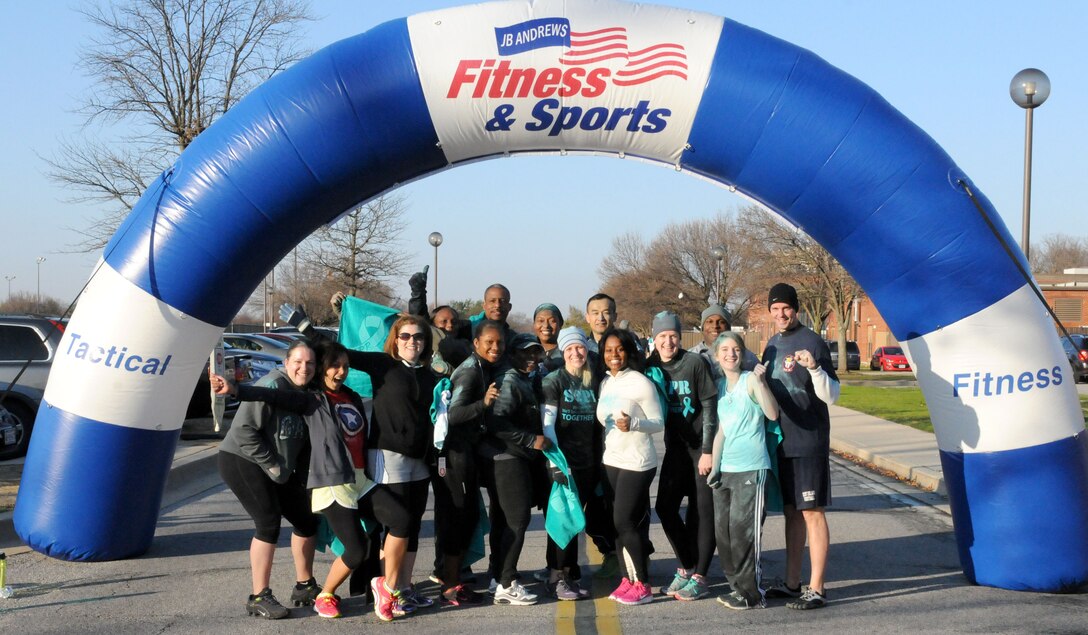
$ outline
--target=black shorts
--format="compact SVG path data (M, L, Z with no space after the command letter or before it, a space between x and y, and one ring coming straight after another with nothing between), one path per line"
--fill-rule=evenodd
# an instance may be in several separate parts
M831 504L831 494L829 457L786 457L778 456L779 478L784 504L792 506L798 510L802 510L827 507Z

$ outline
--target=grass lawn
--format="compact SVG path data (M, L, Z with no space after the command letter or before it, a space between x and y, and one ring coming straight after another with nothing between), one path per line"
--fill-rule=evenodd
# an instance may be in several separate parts
M920 389L915 387L884 387L843 385L837 405L929 432L933 430L925 400ZM1088 420L1088 396L1081 395L1080 400L1084 417Z

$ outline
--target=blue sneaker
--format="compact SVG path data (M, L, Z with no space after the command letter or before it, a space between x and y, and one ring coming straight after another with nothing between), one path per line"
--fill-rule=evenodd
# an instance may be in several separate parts
M673 597L675 598L677 593L687 585L690 580L690 576L686 575L683 569L678 568L671 583L662 591L662 595Z

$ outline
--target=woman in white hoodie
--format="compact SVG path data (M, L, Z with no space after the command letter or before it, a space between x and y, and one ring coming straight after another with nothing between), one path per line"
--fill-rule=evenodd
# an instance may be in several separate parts
M659 462L651 435L662 432L664 428L663 412L657 391L652 382L641 372L644 359L634 335L627 330L609 330L602 336L601 360L606 370L598 398L597 417L605 428L603 463L612 489L615 493L613 517L617 533L617 546L622 549L627 575L610 597L623 604L633 605L651 602L653 598L648 582L649 532L650 511L649 493Z

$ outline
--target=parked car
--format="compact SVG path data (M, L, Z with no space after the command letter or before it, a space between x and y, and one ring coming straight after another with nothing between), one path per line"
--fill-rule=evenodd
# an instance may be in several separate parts
M259 335L277 340L286 343L288 346L296 340L303 339L303 335L297 331L295 332L267 332L259 333Z
M47 383L50 367L58 349L65 325L63 321L40 316L18 315L2 315L0 319L0 407L7 411L0 424L0 460L25 455L33 427L33 423Z
M860 370L860 351L856 341L846 341L847 361L847 370ZM829 347L833 366L838 369L838 341L827 341Z
M281 360L285 358L289 344L276 339L256 334L242 333L224 333L222 338L225 345L240 349L268 354L276 357Z
M334 341L338 341L338 333L339 329L335 327L317 326L313 326L314 330L322 334L329 339ZM300 333L294 326L283 326L274 328L270 331L273 333Z
M901 347L897 346L887 346L883 347L878 347L874 352L869 364L870 370L883 371L911 371L910 365Z
M1073 344L1065 337L1060 338L1064 350L1070 363L1072 369L1075 382L1084 382L1088 381L1088 351L1083 348L1079 348ZM1077 343L1082 347L1087 343L1083 339Z

